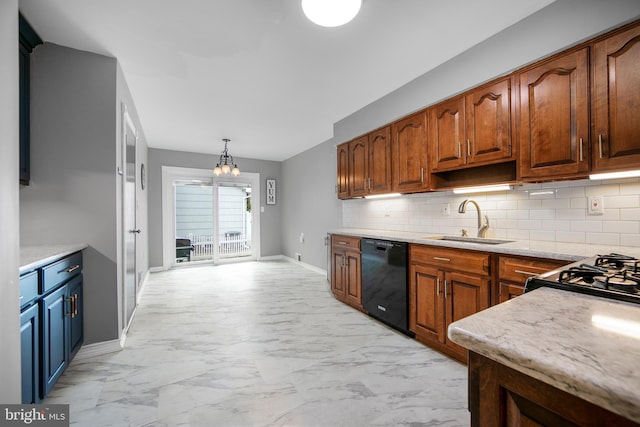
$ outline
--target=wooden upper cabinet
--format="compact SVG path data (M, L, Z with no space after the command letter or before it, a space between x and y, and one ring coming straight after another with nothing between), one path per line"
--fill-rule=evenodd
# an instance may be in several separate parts
M388 126L348 142L348 172L349 197L360 197L372 194L386 193L391 191L391 134L390 127Z
M465 104L466 108L465 121L467 157L467 164L486 164L513 159L512 142L512 133L514 116L511 90L512 84L511 76L477 89L467 95Z
M354 197L363 196L367 194L368 174L369 167L368 144L368 136L366 135L349 142L349 196Z
M391 127L387 126L373 132L368 135L369 151L369 181L368 186L369 190L369 194L374 194L387 193L391 191L392 174L391 171Z
M466 150L465 131L464 125L465 117L465 99L462 97L457 97L443 102L429 109L430 151L431 167L431 171L445 170L459 167L465 164L465 154ZM465 145L463 150L463 141Z
M589 48L583 48L519 73L519 131L520 175L523 180L533 181L560 178L573 178L585 176L589 169L588 153L589 141Z
M426 118L426 112L422 111L392 123L392 191L405 193L423 191L428 190L427 151Z
M594 45L594 66L593 70L594 82L593 114L594 128L592 151L594 171L619 170L640 167L640 27L638 26L608 38Z
M349 187L348 189L349 181L348 171L349 153L348 151L349 145L348 143L344 143L337 146L337 191L339 199L347 199L349 196Z
M431 170L436 172L512 160L512 148L511 135L513 119L511 93L511 78L507 77L476 89L465 95L442 102L429 110L431 151Z

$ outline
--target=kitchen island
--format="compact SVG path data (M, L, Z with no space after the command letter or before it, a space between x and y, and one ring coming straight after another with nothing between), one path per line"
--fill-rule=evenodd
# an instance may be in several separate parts
M637 361L640 350L640 306L549 288L542 288L450 324L448 335L451 340L469 350L469 402L473 426L524 425L627 425L640 426L640 368Z

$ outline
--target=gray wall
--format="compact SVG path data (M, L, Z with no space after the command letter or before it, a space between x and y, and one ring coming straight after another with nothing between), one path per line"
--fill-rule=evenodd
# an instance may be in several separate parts
M293 257L296 252L301 252L305 262L324 269L327 255L320 249L318 240L328 231L341 226L342 204L336 201L335 192L331 191L336 181L336 157L335 146L364 133L498 76L508 73L524 65L637 18L640 14L640 0L558 0L537 13L521 21L420 77L336 123L334 127L334 137L321 145L285 161L283 167L285 210L283 238L284 255ZM318 198L312 203L301 203L312 191ZM310 238L303 244L299 244L299 234L304 231Z
M121 179L116 170L121 161L120 154L121 126L121 100L131 99L126 86L118 76L118 65L116 59L46 43L35 49L32 59L32 74L31 185L20 190L21 242L22 246L64 243L85 243L89 245L84 254L84 308L85 344L119 339L118 317L119 251L118 245L121 234L119 210ZM142 135L140 147L147 146Z
M19 159L18 96L19 81L18 74L18 0L2 0L0 4L0 237L0 328L0 340L2 347L0 354L0 403L20 403L21 397L19 300L19 244L18 163Z
M337 168L335 143L328 141L287 160L283 164L284 201L283 224L283 246L285 255L294 258L296 253L300 253L302 262L321 268L326 268L327 259L326 254L325 238L327 232L341 226L342 202L337 199L336 188L336 180ZM300 242L300 234L304 232L304 242Z
M167 166L204 169L213 169L220 158L216 155L156 149L149 148L149 157L149 263L150 267L163 267L162 249L162 166ZM260 173L260 203L258 207L254 201L253 209L257 209L261 206L265 206L265 211L260 214L261 245L261 256L265 257L283 254L282 243L282 228L283 204L286 200L281 191L283 184L281 173L281 162L239 158L234 158L242 172ZM277 180L278 192L276 205L266 205L265 187L267 178Z

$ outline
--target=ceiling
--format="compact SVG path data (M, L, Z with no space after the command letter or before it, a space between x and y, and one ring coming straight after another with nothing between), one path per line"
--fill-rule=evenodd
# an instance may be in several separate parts
M318 27L305 18L298 0L19 0L21 12L45 41L118 58L133 97L148 145L155 148L219 154L223 148L222 138L230 138L229 152L237 157L282 161L332 138L333 124L494 34L553 2L549 0L458 0L454 2L429 0L364 0L360 13L351 23L339 28Z

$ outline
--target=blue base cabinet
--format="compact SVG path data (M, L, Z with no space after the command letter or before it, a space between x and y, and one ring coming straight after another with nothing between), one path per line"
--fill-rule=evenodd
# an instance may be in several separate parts
M21 276L21 300L25 300L22 306L21 319L22 355L22 403L40 403L52 389L83 343L82 253L78 252L46 265ZM34 279L37 283L38 293L33 296Z
M38 304L34 304L22 311L20 316L21 322L20 332L21 340L21 355L22 361L21 365L22 379L22 403L38 403L40 402L39 347L39 331L40 327L39 308Z

